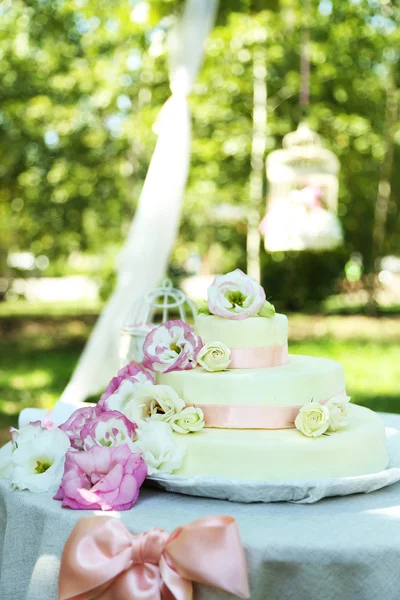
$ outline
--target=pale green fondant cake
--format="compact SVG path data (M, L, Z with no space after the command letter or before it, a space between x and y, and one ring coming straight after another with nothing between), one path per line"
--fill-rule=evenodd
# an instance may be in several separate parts
M369 409L354 404L348 405L343 368L339 363L329 359L287 354L288 330L287 316L275 314L273 306L266 302L263 290L250 278L238 270L216 280L210 289L208 307L213 314L198 314L194 329L204 344L196 368L157 373L157 383L172 387L188 406L200 408L204 415L205 427L200 431L184 435L174 434L187 449L182 465L174 474L187 476L204 475L243 480L287 480L341 477L371 474L385 469L388 464L385 430L381 418ZM256 312L249 310L247 293L250 284L255 291L251 301L256 305L258 292L261 299Z

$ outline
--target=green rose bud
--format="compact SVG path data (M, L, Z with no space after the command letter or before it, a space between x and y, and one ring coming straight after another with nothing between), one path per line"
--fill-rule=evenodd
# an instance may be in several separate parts
M269 318L273 317L275 314L275 309L274 305L267 301L265 301L262 307L258 313L259 316Z

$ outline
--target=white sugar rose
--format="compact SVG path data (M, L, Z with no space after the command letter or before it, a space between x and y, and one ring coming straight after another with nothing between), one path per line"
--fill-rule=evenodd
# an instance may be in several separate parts
M203 413L201 409L194 407L186 407L179 413L173 416L170 421L170 425L175 432L182 434L187 434L187 433L200 431L205 425L204 420Z
M151 420L141 424L138 430L138 440L135 444L135 450L141 453L143 458L147 465L149 476L158 473L171 473L180 467L185 453L185 448L177 439L178 436L173 435L170 425L163 421Z
M216 341L205 344L200 351L197 358L197 362L205 369L210 372L222 371L227 369L231 361L230 357L231 351L224 343Z
M317 402L310 402L301 408L295 420L295 425L297 429L307 437L317 437L323 435L327 430L329 426L329 422L330 412L328 407Z
M329 409L330 416L329 417L329 430L335 431L347 425L348 423L347 419L348 415L348 408L350 397L343 394L336 396L332 398L327 402L325 406Z
M185 403L173 388L167 385L143 385L137 390L136 400L138 404L144 404L146 416L149 416L153 419L168 421L177 413L180 413L185 407Z
M208 289L208 305L211 313L220 317L236 320L241 320L257 314L264 304L266 299L264 290L257 282L256 280L242 272L239 268L223 276L217 276L212 284Z

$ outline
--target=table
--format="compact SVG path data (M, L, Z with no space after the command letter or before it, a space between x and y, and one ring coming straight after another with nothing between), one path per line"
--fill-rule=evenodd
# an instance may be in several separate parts
M143 488L138 502L132 510L120 513L120 517L132 532L136 533L157 526L169 531L179 525L207 515L226 514L236 517L240 530L250 574L252 600L397 600L400 596L400 483L370 494L327 499L311 505L279 503L271 504L244 504L179 495ZM58 569L63 546L77 520L92 513L88 511L69 511L45 494L11 491L8 482L0 481L0 600L56 600ZM197 586L195 596L196 600L233 600L233 595L204 586ZM385 415L386 423L400 428L400 416Z

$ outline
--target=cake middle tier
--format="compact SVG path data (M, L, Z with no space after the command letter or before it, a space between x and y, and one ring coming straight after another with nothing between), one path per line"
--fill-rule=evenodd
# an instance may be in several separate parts
M310 401L324 402L335 396L345 392L345 383L344 372L341 364L329 359L298 355L289 355L289 360L284 366L262 369L237 369L210 373L199 367L191 370L157 374L157 383L171 386L187 404L202 408L205 414L206 427L245 428L281 428L293 426L293 421L300 407Z

